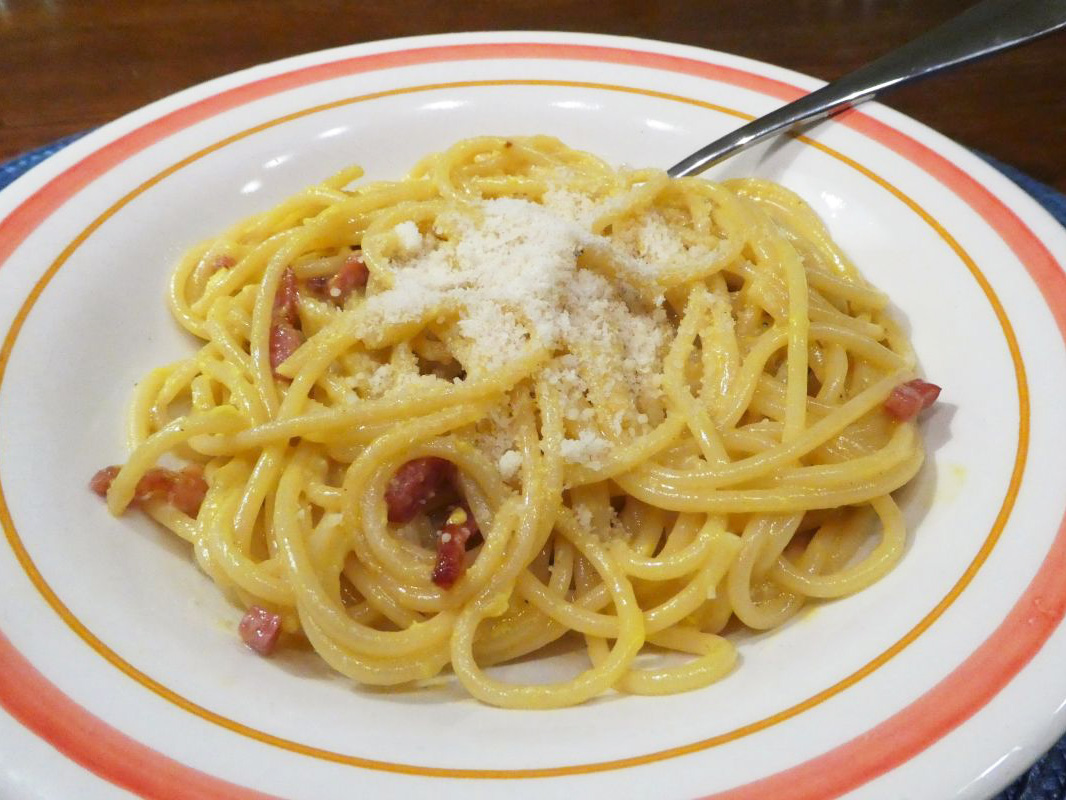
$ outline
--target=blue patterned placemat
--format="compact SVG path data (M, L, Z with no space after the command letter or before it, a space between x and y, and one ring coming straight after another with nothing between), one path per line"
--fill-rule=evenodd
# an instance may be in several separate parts
M993 800L1066 800L1066 735L1022 776ZM981 157L1008 177L1039 202L1062 224L1066 227L1066 195L987 155L978 153ZM68 136L22 155L0 165L0 190L28 170L86 134L86 131Z
M0 189L4 188L31 168L65 147L88 133L90 131L82 131L68 136L36 149L27 152L0 165Z

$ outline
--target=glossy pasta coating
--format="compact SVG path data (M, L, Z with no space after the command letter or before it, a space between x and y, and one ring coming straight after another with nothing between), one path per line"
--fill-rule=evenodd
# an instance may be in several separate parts
M758 631L780 626L812 599L844 596L875 582L901 558L907 533L891 493L912 479L924 459L917 427L883 412L893 388L915 378L915 357L881 294L864 280L806 204L781 186L758 180L671 179L658 170L619 170L547 137L483 137L425 158L403 181L359 183L360 170L348 169L192 249L177 266L169 290L171 312L202 344L195 354L152 372L140 385L129 422L130 459L109 485L108 506L118 514L133 501L138 481L166 454L202 465L209 488L195 518L159 501L144 509L190 543L202 569L248 608L277 614L286 636L303 635L330 666L364 684L406 686L450 670L474 698L506 708L550 708L576 704L609 690L658 695L704 687L734 669L736 649L722 633L731 620ZM483 668L531 654L567 635L589 655L585 672L550 684L513 685L489 676ZM428 497L404 497L412 512L390 513L390 482L427 458L450 462L455 493L435 507ZM633 660L650 646L692 656L678 666L637 669ZM479 537L442 540L460 508ZM438 550L448 552L447 581L439 578Z

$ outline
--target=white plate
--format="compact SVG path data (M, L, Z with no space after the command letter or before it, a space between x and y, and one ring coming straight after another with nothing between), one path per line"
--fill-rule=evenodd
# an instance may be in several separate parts
M945 387L943 401L925 424L932 457L904 501L913 533L897 570L861 594L811 610L777 633L741 640L742 668L707 690L660 699L611 695L574 709L519 713L484 707L448 688L403 694L364 691L334 675L309 652L254 659L232 635L239 614L195 567L186 548L136 515L112 520L84 485L96 467L122 459L122 417L134 380L191 347L164 309L163 290L172 262L188 245L350 163L362 163L371 177L397 177L420 156L477 133L548 133L619 163L666 166L739 123L819 85L814 79L733 56L663 43L571 34L505 33L403 39L306 55L225 77L165 99L86 136L0 193L0 332L6 332L0 375L0 515L9 545L0 548L0 796L15 797L285 798L567 796L766 798L978 798L993 795L1063 731L1066 582L1057 579L1066 563L1062 475L1066 474L1066 275L1066 234L1037 204L965 150L898 113L873 105L821 127L807 140L783 140L729 161L717 174L757 174L782 182L810 201L868 277L889 293L910 328L926 373Z

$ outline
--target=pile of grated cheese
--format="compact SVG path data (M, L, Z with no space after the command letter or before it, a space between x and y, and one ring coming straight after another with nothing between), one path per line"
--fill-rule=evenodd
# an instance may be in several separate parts
M588 390L581 375L597 374L597 381L621 382L617 388L629 398L654 398L660 395L662 357L672 335L661 293L652 301L641 300L633 285L654 285L654 275L685 254L685 247L662 219L650 213L637 229L636 240L616 243L588 231L597 213L596 204L582 194L555 189L545 195L543 204L517 198L494 198L438 217L432 231L420 232L413 222L403 222L393 230L395 245L389 264L393 285L367 297L362 309L362 327L371 332L418 321L451 327L450 345L470 377L483 376L528 351L531 346L547 348L554 356L549 375L567 398L568 435L561 453L570 463L598 466L611 447L593 423L582 400ZM618 273L608 277L581 266L581 254L590 246L607 253ZM611 433L621 435L624 426L647 421L630 402L631 411L620 408L610 423ZM504 477L514 476L519 467L518 453L496 451ZM595 352L622 354L621 363L606 365L594 358Z

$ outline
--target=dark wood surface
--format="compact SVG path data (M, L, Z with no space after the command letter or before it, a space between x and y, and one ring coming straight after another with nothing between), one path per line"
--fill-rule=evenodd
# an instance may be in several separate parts
M101 124L146 103L209 78L269 60L338 45L413 34L492 29L541 29L586 31L640 36L708 47L771 62L829 80L847 72L960 12L971 0L584 0L360 0L0 0L0 161L68 134ZM919 119L969 147L976 148L1066 192L1066 35L1062 33L888 96L888 104Z

